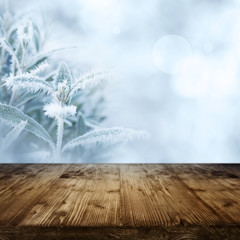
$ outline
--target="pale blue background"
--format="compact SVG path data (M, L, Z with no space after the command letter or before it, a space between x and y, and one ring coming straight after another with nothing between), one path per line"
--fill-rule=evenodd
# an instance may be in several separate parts
M147 130L151 135L150 139L145 141L138 141L119 148L112 162L240 162L240 78L239 74L240 52L240 2L231 0L101 0L70 0L32 1L17 0L12 2L17 8L25 11L29 10L35 16L43 16L45 20L45 26L50 38L46 43L46 49L68 46L79 46L78 50L69 51L58 57L67 61L74 67L78 67L82 71L97 67L114 69L114 77L108 85L107 96L108 103L106 111L109 116L105 126L122 126ZM191 63L185 72L178 74L167 74L158 69L153 60L153 51L155 43L162 37L169 34L180 35L190 44L192 53Z

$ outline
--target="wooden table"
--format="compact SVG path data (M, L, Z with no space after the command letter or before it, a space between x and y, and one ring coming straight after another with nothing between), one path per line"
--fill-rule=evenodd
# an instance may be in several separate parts
M233 165L151 164L21 164L0 164L0 240L14 239L35 240L41 239L45 240L50 239L94 239L98 240L105 239L123 239L140 240L144 239L193 240L217 240L221 239L232 240L240 240L240 165Z

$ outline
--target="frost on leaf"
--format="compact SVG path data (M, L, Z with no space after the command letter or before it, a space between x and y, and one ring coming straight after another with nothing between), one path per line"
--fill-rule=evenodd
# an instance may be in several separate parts
M31 21L27 20L23 22L18 25L17 30L17 35L20 42L24 45L28 44L32 39L33 35L33 25Z
M68 106L66 105L62 105L58 102L52 102L52 103L45 105L43 109L45 110L44 114L49 117L52 118L58 119L61 118L63 119L69 116L74 116L76 113L76 107L72 105Z
M27 121L25 128L28 131L40 138L46 142L50 145L53 150L54 148L54 144L51 138L47 132L40 124L30 117L15 107L3 104L0 104L0 120L7 125L12 126L16 126L22 121Z
M73 95L73 94L79 90L83 90L87 88L91 88L97 86L104 77L106 77L106 76L108 72L100 71L102 72L89 72L82 75L78 78L72 86L72 88L70 94L70 99Z
M20 68L20 64L18 59L12 47L6 39L2 38L0 38L0 47L4 49L5 51L9 53L10 57L11 56L18 66L18 68Z
M72 140L66 144L63 148L63 151L73 148L80 145L84 145L98 142L101 143L117 143L117 142L133 140L135 138L147 137L147 133L142 131L137 131L130 129L118 127L113 127L115 128L100 128L89 132Z
M66 63L62 62L61 62L58 67L56 78L56 83L55 81L56 87L56 89L58 89L58 85L61 83L66 82L67 85L70 90L71 86L71 79L72 79L70 71Z
M17 125L8 133L4 139L3 143L2 148L1 150L3 151L7 149L17 138L23 130L25 127L27 123L27 121L22 121Z
M53 92L53 89L51 84L47 82L43 79L39 77L27 73L25 74L20 74L16 76L11 76L5 80L5 85L10 88L21 89L25 89L29 91L34 93L40 91L46 92L49 93Z
M64 81L59 83L57 87L56 96L59 102L61 102L63 104L67 102L69 98L69 85L68 85L66 80Z
M49 68L49 64L47 62L43 62L41 63L37 65L36 65L34 69L30 70L30 74L35 76L39 74L44 71L48 66Z

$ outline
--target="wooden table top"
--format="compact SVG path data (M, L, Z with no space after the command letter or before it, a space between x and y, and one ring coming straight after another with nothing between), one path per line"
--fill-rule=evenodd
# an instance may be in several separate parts
M234 164L230 165L184 164L0 164L0 240L5 239L106 239L186 239L226 239L231 240L240 239L240 165Z

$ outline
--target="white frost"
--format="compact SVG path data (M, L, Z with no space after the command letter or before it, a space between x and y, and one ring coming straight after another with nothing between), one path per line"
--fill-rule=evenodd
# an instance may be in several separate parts
M109 143L111 144L121 142L125 142L130 141L136 138L145 138L149 136L150 135L146 132L142 131L136 131L131 129L118 127L115 127L111 128L101 128L93 130L85 134L74 139L69 142L63 147L63 151L76 147L76 146L89 144L96 143Z
M45 115L51 118L57 118L55 119L63 118L63 119L67 117L68 116L72 116L76 114L76 106L71 105L69 106L62 106L60 103L56 102L52 102L52 103L45 105L43 109L44 109L45 112L44 113Z
M27 43L30 42L33 36L33 26L31 21L27 20L25 21L20 23L17 28L17 35L20 41Z

